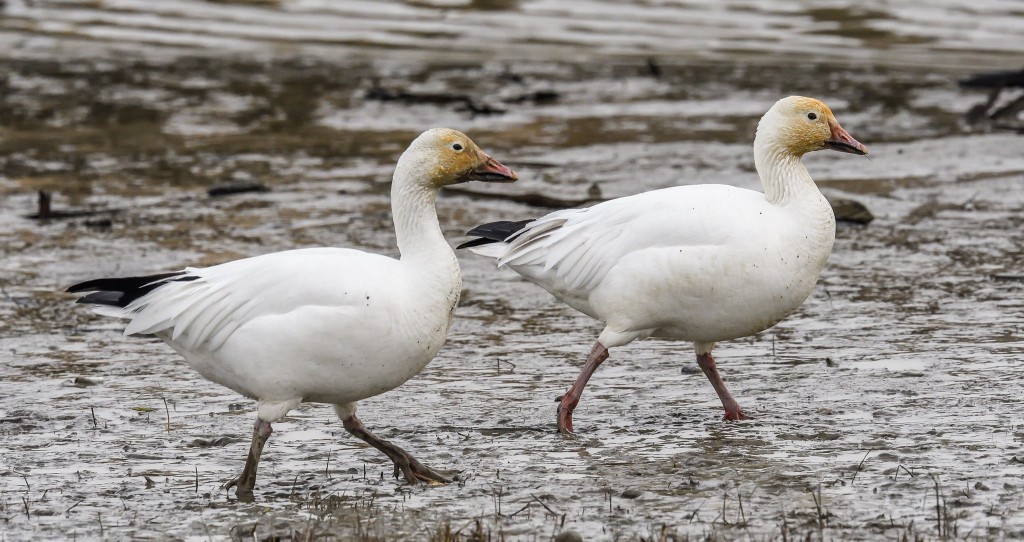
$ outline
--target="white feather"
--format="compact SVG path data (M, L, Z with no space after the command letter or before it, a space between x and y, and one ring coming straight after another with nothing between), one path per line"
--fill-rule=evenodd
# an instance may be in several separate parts
M770 112L758 133L761 147L758 168L767 186L784 193L785 204L773 203L764 193L723 185L697 185L673 187L608 201L587 208L558 211L532 221L505 243L486 244L473 252L496 259L499 266L507 267L539 285L569 305L607 324L600 342L609 347L650 335L708 343L749 335L771 326L799 306L811 291L830 252L834 238L834 221L830 207L798 159L777 150L784 144L771 139L776 131L770 124L776 121ZM801 115L796 122L807 122Z
M311 248L272 253L205 268L186 268L183 275L174 276L122 308L101 305L95 312L128 320L125 335L152 334L165 340L205 377L260 401L260 416L266 421L273 421L303 400L347 405L394 388L419 372L444 344L462 287L457 260L439 228L434 205L440 167L438 152L450 152L452 131L428 131L414 142L399 161L392 186L392 207L402 260L344 248Z

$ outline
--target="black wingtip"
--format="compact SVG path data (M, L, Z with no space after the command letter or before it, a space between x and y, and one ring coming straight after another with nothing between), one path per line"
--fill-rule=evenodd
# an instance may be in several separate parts
M172 272L145 276L95 279L75 284L67 288L64 292L71 293L92 292L78 299L76 303L106 305L124 307L169 281L191 281L200 277L193 275L187 275L185 271Z
M456 249L469 248L499 242L504 242L521 230L528 224L534 220L532 219L518 221L500 221L484 224L476 227L467 232L467 236L475 236L479 239L474 239L461 244Z
M481 225L474 228L467 232L467 235L483 237L496 241L504 241L513 234L517 232L535 219L528 219L519 221L498 221Z
M455 249L459 250L499 242L494 240L485 238L478 238L463 243L458 245Z
M76 303L85 304L105 305L123 307L121 300L124 295L124 292L100 291L90 293L76 300Z
M84 282L75 284L70 286L63 291L66 293L77 293L91 290L90 282L91 283L95 281L86 281Z
M180 276L185 275L185 271L171 272L144 276L128 277L104 278L91 280L75 284L67 288L66 293L76 293L88 291L95 291L104 290L126 292L140 288L146 285Z

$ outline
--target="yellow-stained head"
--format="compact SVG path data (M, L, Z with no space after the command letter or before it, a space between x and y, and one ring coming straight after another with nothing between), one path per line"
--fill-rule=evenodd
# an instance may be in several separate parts
M856 140L841 127L830 109L820 100L799 96L791 96L779 100L762 119L758 127L758 135L768 138L775 144L798 156L814 151L828 149L862 155L867 154L867 148Z
M416 176L434 188L476 180L484 182L511 182L517 180L518 176L515 172L483 152L468 136L454 129L436 128L424 132L414 140L399 162L399 170L406 163L416 170Z

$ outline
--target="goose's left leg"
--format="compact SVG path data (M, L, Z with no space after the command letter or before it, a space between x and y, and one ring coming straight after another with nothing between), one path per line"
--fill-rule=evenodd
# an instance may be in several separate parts
M347 404L335 405L335 410L342 422L345 429L352 435L369 444L389 457L394 464L394 476L398 479L400 471L409 484L415 484L420 481L430 483L450 483L451 479L423 465L401 448L386 440L379 437L368 431L355 414L356 408L356 402Z
M260 400L257 412L257 419L254 426L252 441L245 465L241 475L223 485L223 489L236 488L235 493L238 500L245 502L253 502L254 498L253 494L258 466L264 446L272 433L271 423L276 422L284 418L290 410L294 408L301 402L301 398L294 398L283 401L269 401Z
M724 420L734 421L750 419L750 417L744 413L738 402L734 399L726 387L723 380L718 372L716 363L710 351L710 348L706 348L707 352L701 352L705 349L697 346L697 362L702 371L711 383L719 397L725 410Z
M234 486L236 496L240 501L249 502L254 501L253 491L255 484L257 469L263 449L272 432L272 428L270 422L265 421L258 416L254 426L251 445L242 474L238 477L224 484L223 489L227 490Z

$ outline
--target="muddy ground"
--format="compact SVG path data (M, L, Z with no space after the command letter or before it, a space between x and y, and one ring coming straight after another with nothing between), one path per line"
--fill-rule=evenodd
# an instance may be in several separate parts
M0 33L0 174L0 540L87 539L547 540L570 529L590 540L1008 540L1024 538L1024 380L1024 136L963 121L985 94L956 88L956 79L980 68L1018 67L1024 44L1009 41L1024 16L1000 5L939 3L913 13L882 7L795 11L702 5L612 7L599 1L580 4L613 11L589 20L544 2L479 2L444 10L430 3L391 3L383 13L352 15L364 5L180 2L151 5L127 1L109 4L7 1ZM425 371L397 390L361 403L364 423L436 467L461 472L462 482L440 487L410 487L391 478L388 460L348 436L326 405L304 405L278 425L265 452L254 504L241 504L218 487L242 468L256 405L197 376L159 341L123 338L117 323L93 316L60 291L75 281L101 275L147 273L299 247L337 244L396 255L387 196L393 162L415 134L431 126L457 127L522 175L519 184L475 189L574 200L620 196L677 184L720 182L756 188L750 147L757 119L778 97L801 93L826 99L848 131L871 148L870 158L818 153L806 161L827 194L861 201L877 216L869 226L840 224L834 252L816 290L799 311L770 331L716 349L726 383L755 420L729 424L686 344L647 340L616 350L592 381L575 415L577 436L554 433L555 399L570 385L600 327L512 274L471 255L462 255L464 291L448 344ZM441 223L452 243L481 221L535 217L549 209L452 193L438 200ZM210 197L206 190L227 181L264 183L269 191ZM84 211L70 218L32 219L40 189L52 194L52 211ZM487 22L534 34L521 42L511 35L482 39ZM670 32L687 21L701 30L679 41ZM793 41L771 39L771 27L789 31Z

